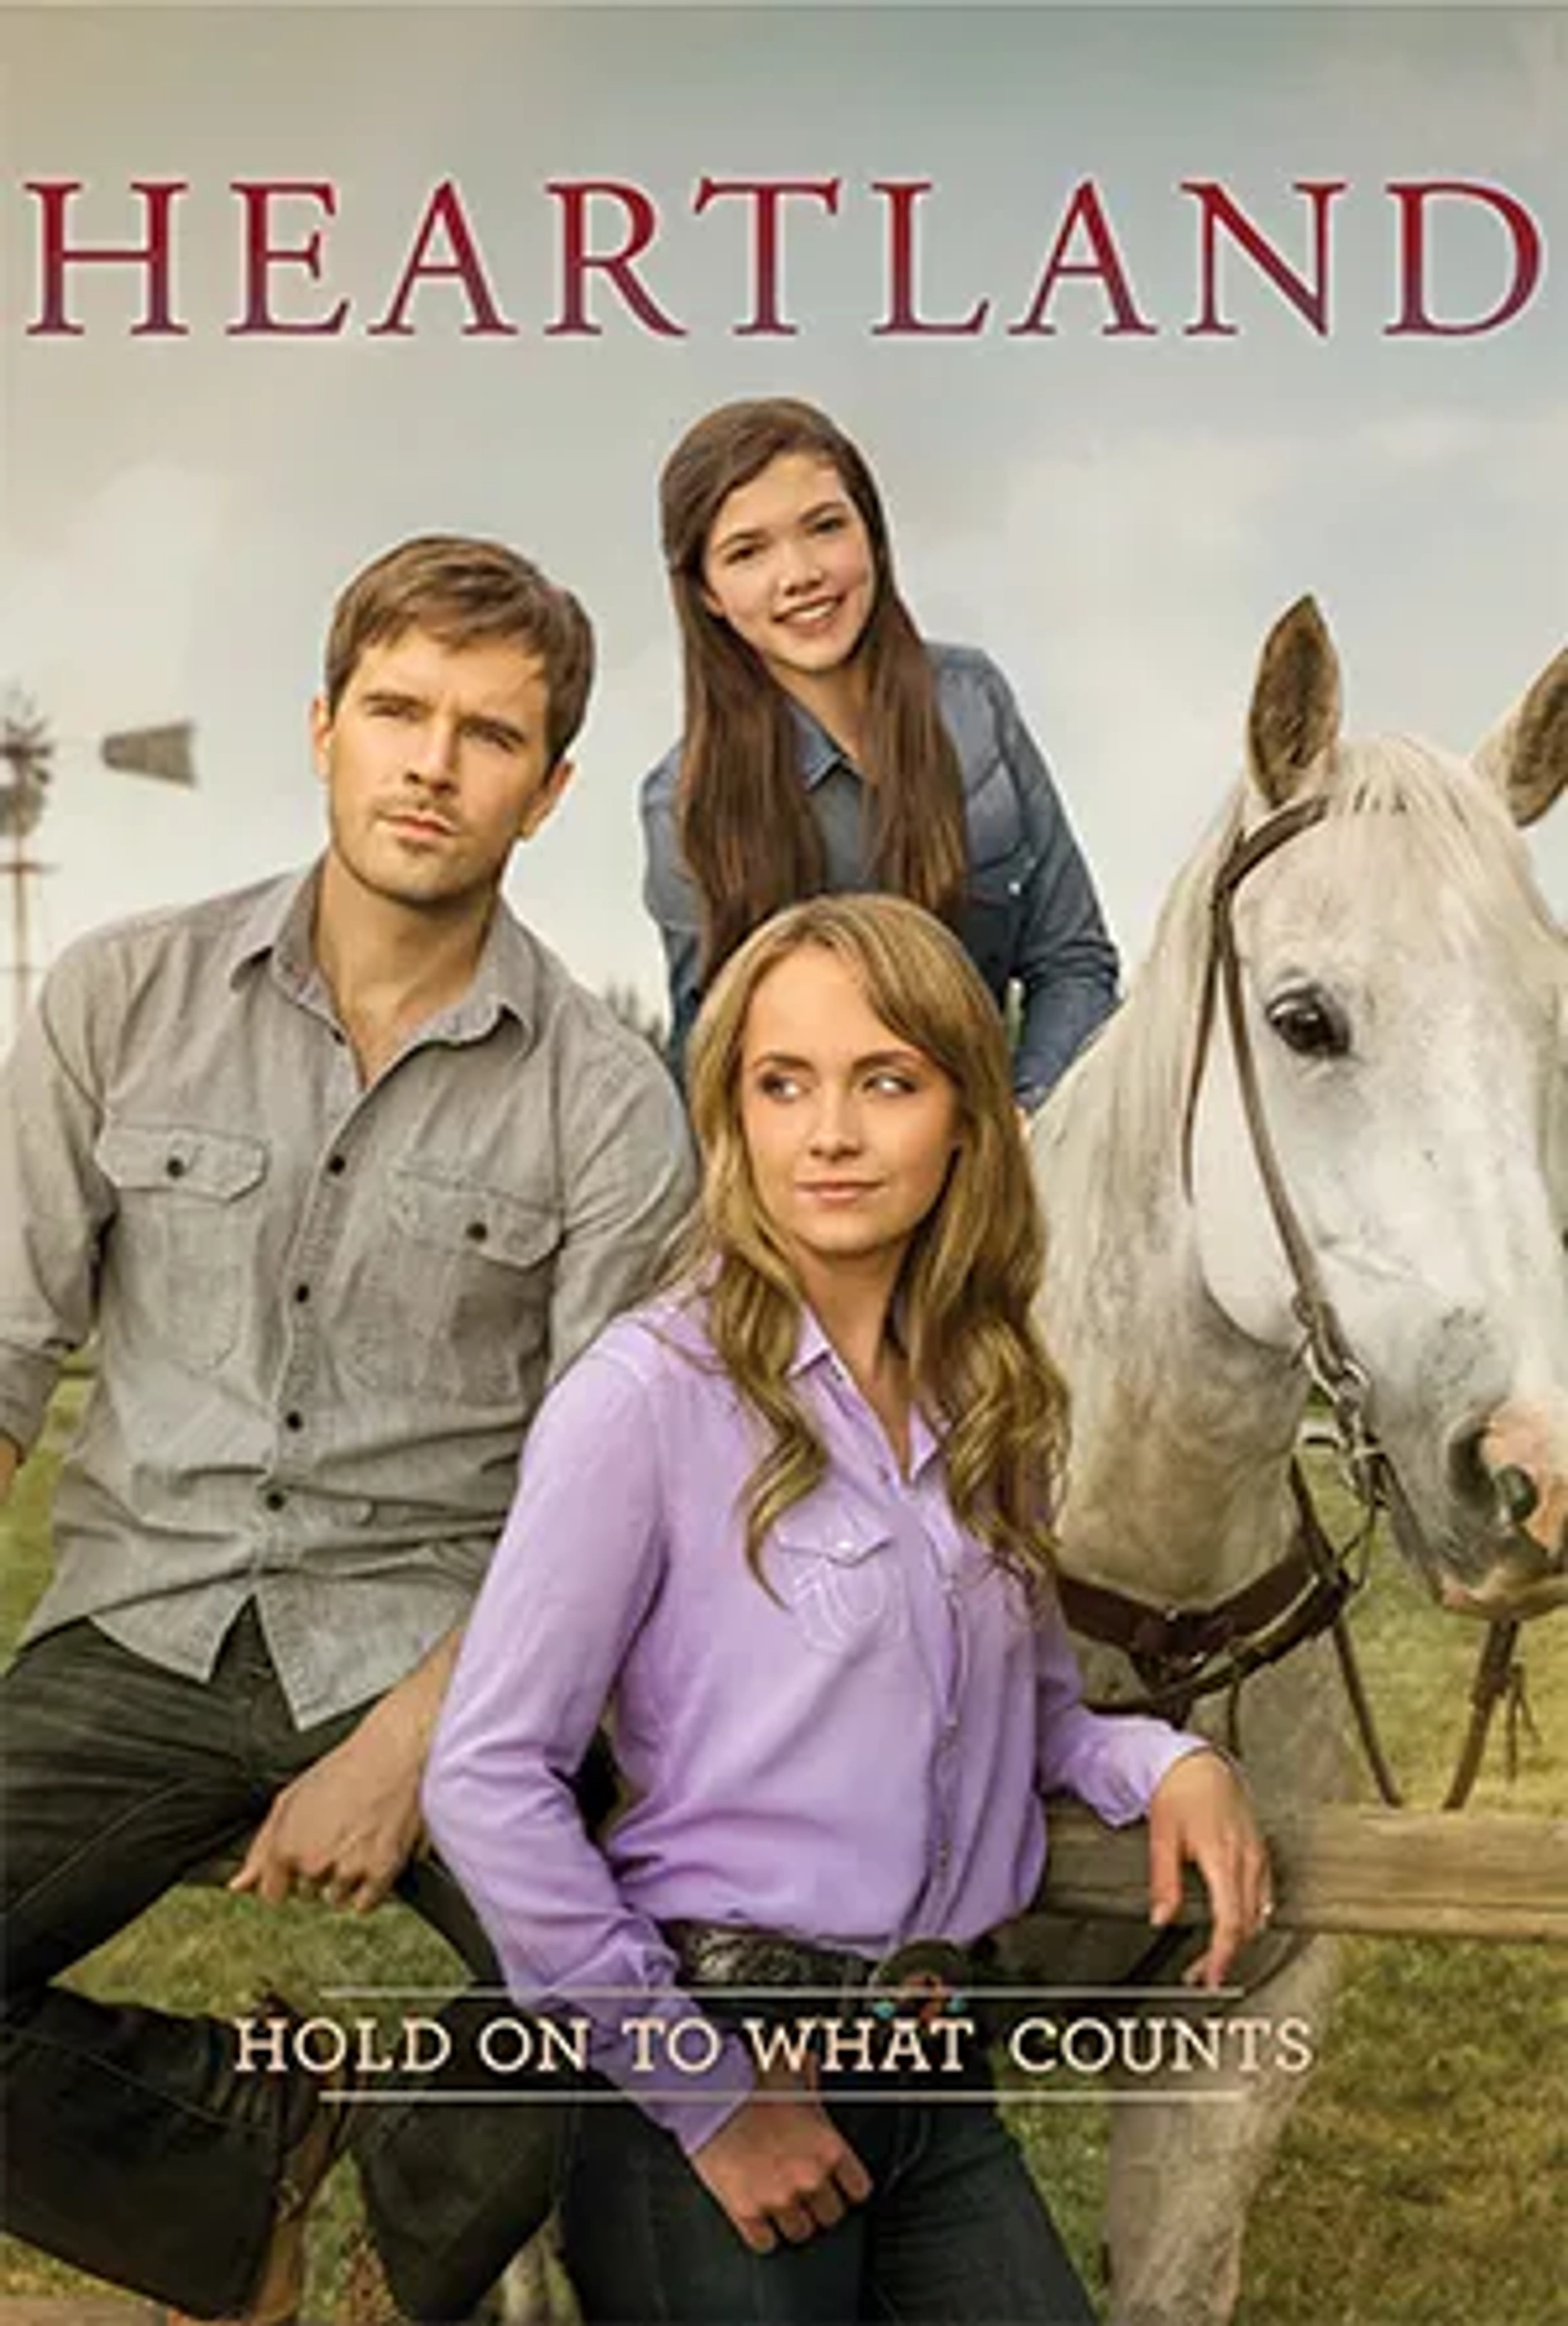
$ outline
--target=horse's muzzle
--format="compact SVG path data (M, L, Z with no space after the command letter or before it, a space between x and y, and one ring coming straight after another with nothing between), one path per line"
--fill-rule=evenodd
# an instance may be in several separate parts
M1568 1601L1568 1463L1562 1451L1568 1437L1563 1407L1556 1400L1517 1398L1506 1403L1475 1424L1453 1433L1448 1449L1449 1484L1465 1521L1456 1531L1465 1543L1439 1559L1438 1594L1450 1608L1490 1619L1527 1616Z
M1562 1535L1550 1549L1518 1526L1499 1532L1494 1554L1462 1579L1449 1567L1443 1566L1438 1588L1443 1605L1450 1610L1489 1621L1526 1619L1568 1603L1568 1542Z

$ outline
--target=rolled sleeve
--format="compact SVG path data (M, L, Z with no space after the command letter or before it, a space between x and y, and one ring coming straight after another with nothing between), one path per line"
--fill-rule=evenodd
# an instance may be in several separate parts
M1042 1792L1066 1791L1079 1798L1108 1825L1123 1826L1146 1816L1158 1784L1174 1763L1194 1751L1209 1750L1206 1739L1144 1715L1096 1713L1083 1703L1081 1676L1072 1642L1059 1616L1054 1614L1041 1627L1037 1661L1038 1748L1037 1780Z
M93 1326L97 1244L114 1207L113 1189L93 1159L102 1119L88 1063L87 978L80 958L68 954L53 972L0 1073L0 1431L24 1452L35 1442L62 1360L88 1338Z
M1114 1008L1118 995L1118 959L1105 926L1091 877L1046 765L1000 672L987 665L1001 748L1018 794L1025 827L1030 865L1023 897L1023 916L1013 969L1022 991L1023 1019L1015 1063L1015 1086L1021 1103L1032 1107L1043 1100L1085 1041Z

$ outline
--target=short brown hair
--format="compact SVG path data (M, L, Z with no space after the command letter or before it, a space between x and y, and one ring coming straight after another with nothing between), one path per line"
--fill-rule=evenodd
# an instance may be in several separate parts
M417 627L450 649L488 641L511 641L532 649L542 662L547 691L546 739L552 766L568 748L582 721L594 673L592 625L578 600L524 556L498 542L431 534L411 538L386 551L354 576L336 600L325 649L324 690L328 712L333 713L365 651Z

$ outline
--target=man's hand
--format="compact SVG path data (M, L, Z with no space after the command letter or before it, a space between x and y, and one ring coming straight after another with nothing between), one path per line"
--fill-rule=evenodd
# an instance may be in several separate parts
M318 1895L330 1906L366 1912L387 1894L421 1837L420 1785L433 1726L455 1659L459 1636L454 1631L416 1669L370 1709L348 1736L279 1793L227 1886L277 1904L295 1893Z
M689 2159L698 2175L717 2200L747 2245L760 2255L773 2250L780 2235L796 2245L841 2219L847 2204L863 2201L872 2190L869 2173L807 2087L785 2070L774 2069L758 2077L759 2097L748 2100Z
M5 1503L14 1477L23 1459L20 1447L4 1433L0 1433L0 1508Z
M1153 1796L1149 1815L1151 1921L1160 1926L1171 1921L1182 1903L1182 1867L1188 1859L1198 1865L1209 1892L1213 1923L1209 1948L1186 1974L1189 1985L1221 1986L1239 1947L1266 1925L1272 1912L1270 1875L1265 1845L1255 1823L1246 1789L1228 1760L1214 1751L1186 1754L1169 1769Z

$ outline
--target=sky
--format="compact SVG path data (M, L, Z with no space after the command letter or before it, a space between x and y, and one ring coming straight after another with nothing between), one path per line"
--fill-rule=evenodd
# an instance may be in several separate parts
M677 730L679 675L654 526L658 466L687 423L726 396L788 391L823 404L870 456L891 514L901 585L923 631L985 647L1007 671L1058 778L1119 938L1136 959L1165 886L1234 777L1252 671L1268 624L1304 590L1319 597L1341 647L1350 729L1400 728L1468 749L1568 637L1568 9L1146 8L84 8L0 11L0 682L25 688L60 738L36 904L48 948L108 917L240 884L310 857L322 828L304 727L333 591L366 557L413 530L475 530L513 540L581 595L596 619L602 665L572 793L510 876L511 900L585 979L663 995L657 942L640 906L636 786ZM1539 289L1511 323L1463 337L1389 334L1401 303L1396 184L1427 179L1502 188L1536 224L1546 258ZM177 339L134 338L137 287L125 269L78 270L69 294L79 337L39 336L39 209L25 181L79 180L70 228L84 242L126 242L139 227L131 181L176 179ZM588 299L596 335L561 334L561 180L634 182L658 212L642 276L684 336L650 332L602 283ZM1198 206L1183 180L1218 181L1299 272L1309 265L1309 209L1294 181L1331 180L1330 330L1322 336L1234 249L1220 263L1227 336L1200 333ZM322 279L280 268L275 303L301 321L349 301L342 334L279 340L226 332L243 302L237 178L331 181L337 213L281 206L280 239L323 229ZM433 187L454 179L511 336L471 337L457 285L426 283L408 336L376 335ZM1507 289L1513 251L1495 208L1449 197L1430 204L1429 306L1446 321L1484 318ZM793 336L753 334L744 204L693 205L701 178L837 181L837 212L803 197L786 215L781 304ZM1102 284L1063 283L1044 334L1017 332L1075 187L1091 180L1145 331L1115 333ZM877 181L920 180L920 301L927 319L955 321L988 300L984 329L963 336L885 335L887 201ZM196 721L199 786L185 792L104 769L104 731L177 718ZM1568 908L1568 809L1536 846L1547 895Z

